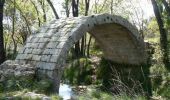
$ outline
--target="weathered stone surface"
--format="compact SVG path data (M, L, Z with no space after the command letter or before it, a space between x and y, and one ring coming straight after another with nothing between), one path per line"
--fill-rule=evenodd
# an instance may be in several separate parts
M38 57L32 57L32 60L30 55L27 54L39 55L42 56L42 54L45 55L62 55L66 54L62 52L67 52L72 45L82 37L85 33L86 32L88 32L93 35L100 44L101 48L103 49L105 58L109 59L116 62L122 63L137 64L142 63L146 61L145 45L143 41L136 28L125 19L119 16L106 14L101 14L103 15L97 15L74 18L66 18L58 20L55 20L45 25L40 29L36 35L34 35L30 36L26 44L25 49L20 50L19 54L16 59L23 59L28 61L37 60L40 58ZM40 57L44 60L42 61L48 61L43 59L47 58L45 57ZM56 59L52 58L55 60L49 59L52 61L56 60L57 58ZM43 35L40 38L39 35Z
M57 62L59 55L52 55L50 61L51 62Z
M40 61L41 57L40 55L33 55L32 58L32 60L36 61Z
M42 55L41 57L41 61L48 62L50 61L51 55Z
M38 32L37 30L37 34L31 35L28 39L24 48L20 50L18 55L16 59L19 63L24 61L28 63L34 62L38 63L34 63L35 67L41 69L43 74L47 74L54 76L54 70L59 69L59 70L63 69L63 66L65 62L67 55L67 53L74 44L75 43L83 37L86 32L87 32L93 36L100 45L99 44L100 47L103 51L104 55L103 55L105 58L118 63L134 64L137 65L142 63L146 63L147 57L147 55L145 49L145 44L136 27L134 26L125 19L119 16L107 14L103 14L99 15L87 16L81 17L63 18L56 20L53 21L43 26L42 27ZM60 75L57 74L56 76L58 80ZM55 79L55 83L59 84L57 83Z
M43 94L40 94L32 92L28 92L24 94L23 97L29 97L30 99L34 99L41 98L41 100L53 100L51 98Z
M54 70L56 65L56 63L52 63L44 62L38 62L36 66L36 68L38 68L42 70Z
M39 49L34 49L32 50L32 54L41 54L42 53L42 49L41 49L37 48Z
M4 81L6 78L15 77L32 77L32 79L35 74L35 67L31 66L33 65L27 64L18 64L16 61L8 60L6 61L2 64L0 66L0 81Z
M52 49L46 48L43 53L45 55L54 55L59 54L60 50L61 49ZM55 48L55 45L54 46Z

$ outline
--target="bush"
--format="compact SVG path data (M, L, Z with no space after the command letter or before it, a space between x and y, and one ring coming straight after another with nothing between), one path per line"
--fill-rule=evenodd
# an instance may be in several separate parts
M75 60L74 59L73 63L70 64L64 71L64 73L62 79L63 80L70 83L71 84L75 84L77 85L84 84L88 85L92 83L92 79L91 74L92 76L92 70L93 70L91 65L91 61L87 58L80 58Z

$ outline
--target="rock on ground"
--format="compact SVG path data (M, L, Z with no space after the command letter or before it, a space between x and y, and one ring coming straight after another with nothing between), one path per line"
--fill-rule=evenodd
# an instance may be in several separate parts
M33 77L35 74L35 67L34 67L29 64L18 64L16 61L12 60L8 60L6 61L2 64L0 66L0 81L2 81L6 78L13 76L14 77Z

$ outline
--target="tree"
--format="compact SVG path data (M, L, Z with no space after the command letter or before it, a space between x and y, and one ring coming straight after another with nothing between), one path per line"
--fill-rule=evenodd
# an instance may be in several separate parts
M52 9L54 14L57 20L58 18L59 20L59 17L51 1L49 0L47 0L48 3Z
M166 0L162 0L163 5L164 5L167 12L170 17L170 6L169 8L168 4Z
M160 34L160 43L163 54L163 62L168 69L170 68L168 68L169 64L168 53L168 49L167 45L168 45L167 37L167 33L165 27L164 29L164 24L162 19L161 14L158 7L157 2L155 0L151 0L153 6L154 14L155 12L155 17L156 17L159 28Z
M71 4L71 0L65 0L64 5L63 3L63 8L64 8L66 13L66 17L69 17L70 11L71 6L68 6Z
M3 40L4 42L3 35L3 11L5 0L0 0L0 64L4 62L6 57L5 56L4 44Z
M36 11L39 24L38 22L38 26L40 27L41 26L41 22L39 14L38 8L35 3L31 0L30 0L34 7Z
M41 5L41 7L43 11L43 21L46 22L47 21L47 17L45 9L45 5L44 0L38 0Z
M72 0L72 11L73 17L78 17L79 13L79 0ZM78 40L77 43L75 45L75 56L78 57L80 53L80 42Z

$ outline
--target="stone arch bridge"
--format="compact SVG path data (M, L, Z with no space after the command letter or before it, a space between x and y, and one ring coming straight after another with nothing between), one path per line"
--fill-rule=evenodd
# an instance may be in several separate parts
M147 55L145 51L145 44L136 27L134 26L125 19L119 16L107 14L103 14L99 15L95 15L84 17L65 18L54 20L47 24L43 26L38 30L36 34L32 34L27 40L26 45L20 50L15 60L20 63L30 63L38 69L38 74L40 77L46 75L54 81L55 85L55 90L58 91L60 82L60 80L66 59L68 51L73 45L76 41L80 40L83 35L87 32L91 34L96 40L100 45L100 47L103 51L105 58L113 61L119 63L132 64L137 65L142 63L146 63Z

